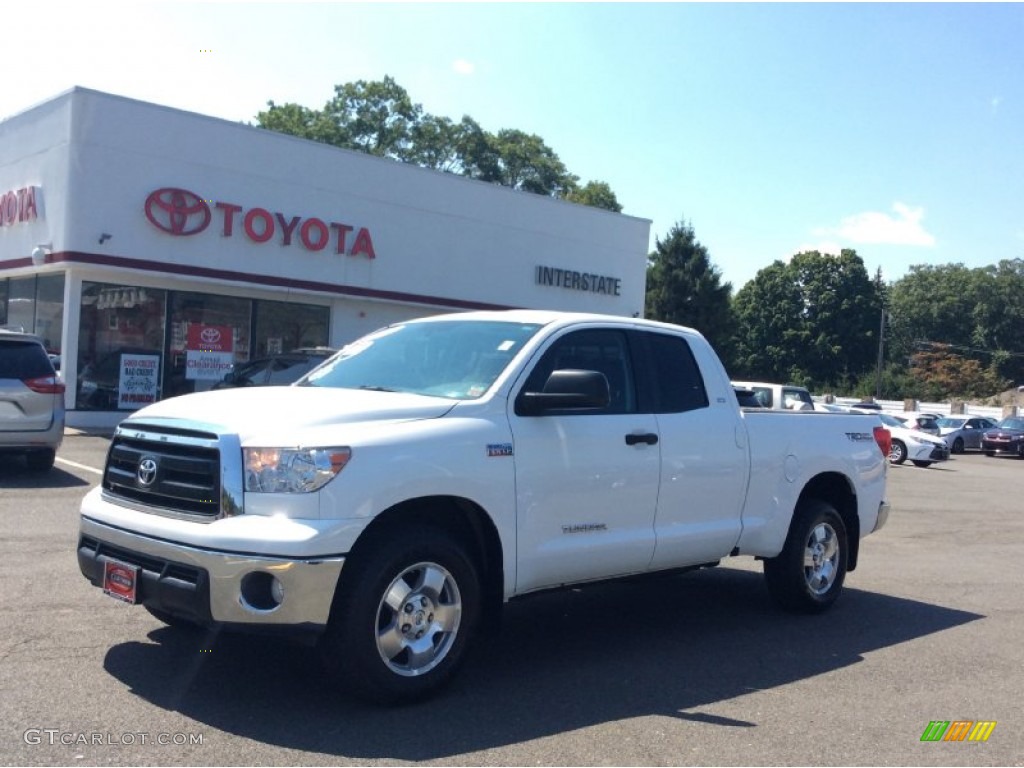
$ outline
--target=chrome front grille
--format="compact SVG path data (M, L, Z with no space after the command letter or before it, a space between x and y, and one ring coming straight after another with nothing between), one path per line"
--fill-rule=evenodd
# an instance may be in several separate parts
M237 437L200 429L190 423L186 426L123 422L112 439L103 478L103 487L109 499L143 511L199 519L211 520L242 512L241 452Z

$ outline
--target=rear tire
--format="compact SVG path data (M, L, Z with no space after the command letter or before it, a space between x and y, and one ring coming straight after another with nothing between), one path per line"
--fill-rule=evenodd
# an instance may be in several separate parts
M848 539L845 524L833 505L816 498L799 503L782 551L778 556L764 561L764 573L769 593L779 605L790 611L804 613L818 613L830 607L841 593L848 562Z
M994 457L994 455L995 455L993 451L984 451L984 455L987 457Z
M44 449L30 452L26 454L25 458L29 470L37 472L48 471L54 466L55 460L55 451L52 449Z
M481 593L476 566L460 544L441 531L427 527L394 527L389 538L374 542L347 562L333 602L329 624L319 643L321 657L329 672L348 690L364 700L387 705L411 703L431 695L448 682L464 660L480 618Z

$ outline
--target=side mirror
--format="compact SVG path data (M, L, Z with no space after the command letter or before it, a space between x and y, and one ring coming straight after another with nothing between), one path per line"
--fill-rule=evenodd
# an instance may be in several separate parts
M610 391L607 379L604 374L597 371L573 369L559 369L551 373L541 392L526 391L521 392L516 401L516 414L525 416L540 415L552 411L575 410L596 410L607 408L610 402Z

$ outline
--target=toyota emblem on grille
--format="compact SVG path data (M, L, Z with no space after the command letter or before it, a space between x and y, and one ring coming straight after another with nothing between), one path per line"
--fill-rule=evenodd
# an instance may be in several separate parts
M158 466L156 458L152 456L145 456L139 462L137 470L137 478L140 485L147 487L151 486L156 478Z

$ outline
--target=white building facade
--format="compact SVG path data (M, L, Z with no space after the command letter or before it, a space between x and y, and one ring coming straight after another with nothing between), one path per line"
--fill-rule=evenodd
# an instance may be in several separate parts
M541 308L642 316L650 222L299 139L248 126L80 88L76 88L0 123L0 325L35 332L60 359L70 426L109 426L154 399L210 388L233 364L300 347L341 345L386 324L423 315L480 308Z

